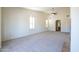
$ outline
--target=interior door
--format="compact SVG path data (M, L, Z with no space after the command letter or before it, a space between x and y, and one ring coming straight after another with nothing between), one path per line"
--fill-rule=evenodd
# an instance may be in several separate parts
M61 31L61 20L56 20L56 31Z

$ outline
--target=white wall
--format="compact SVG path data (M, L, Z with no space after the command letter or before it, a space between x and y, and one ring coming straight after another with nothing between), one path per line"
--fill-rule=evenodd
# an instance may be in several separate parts
M50 31L56 31L55 26L55 22L57 19L56 15L53 14L48 16L49 23L47 24L49 24L48 29Z
M1 6L0 8L0 49L1 47Z
M71 51L74 52L79 52L79 7L72 7L71 10L71 22L72 20L71 26L72 24L71 29L72 29L71 32Z
M56 20L61 20L61 32L70 32L71 31L70 27L71 29L71 24L70 20L71 22L70 17L66 17L66 15L70 15L70 8L63 8L63 7L60 9L56 9L57 13L56 15L49 15L48 19L50 19L52 21L50 25L49 23L49 30L52 31L56 31L56 26L55 28L56 22Z
M27 9L21 8L16 8L18 7L15 8L9 7L6 7L2 8L2 20L3 18L2 23L2 39L3 41L7 40L21 37L35 33L46 31L45 25L45 21L47 17L47 14L46 14L42 12L35 11ZM35 18L35 29L34 30L30 30L29 27L30 26L29 22L30 16L34 16Z
M70 21L70 17L65 17L68 15L70 15L70 8L62 8L62 9L58 11L57 16L57 20L61 20L61 32L70 32L70 27L71 29L70 25L71 26L70 24L72 23L68 21Z

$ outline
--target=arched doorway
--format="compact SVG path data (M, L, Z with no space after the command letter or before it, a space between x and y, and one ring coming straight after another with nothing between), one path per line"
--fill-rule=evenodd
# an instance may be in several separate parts
M61 20L56 20L56 31L61 31Z

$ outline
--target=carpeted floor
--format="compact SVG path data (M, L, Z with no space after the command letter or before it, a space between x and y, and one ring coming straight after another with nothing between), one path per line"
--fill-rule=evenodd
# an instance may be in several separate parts
M69 33L65 33L66 35L66 37L64 43L63 50L61 51L66 52L70 52L70 45L71 41L70 34Z
M61 51L66 52L70 51L69 50L70 45L69 47L70 43L70 34L68 33L54 32L41 32L43 33L39 33L32 35L31 35L24 37L16 39L9 40L5 41L2 43L2 47L1 51L4 52L63 52Z

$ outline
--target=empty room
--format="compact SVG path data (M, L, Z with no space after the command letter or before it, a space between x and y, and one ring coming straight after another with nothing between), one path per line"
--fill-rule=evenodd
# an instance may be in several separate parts
M70 35L71 29L71 23L70 12L70 8L68 7L0 7L0 16L1 28L0 32L1 31L0 35L1 33L0 39L1 37L1 47L0 51L3 52L70 52L70 44L71 38L70 40L71 33Z

